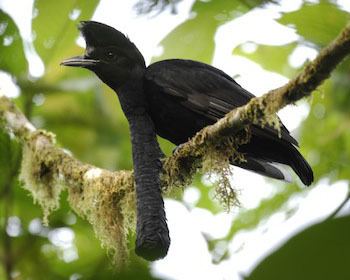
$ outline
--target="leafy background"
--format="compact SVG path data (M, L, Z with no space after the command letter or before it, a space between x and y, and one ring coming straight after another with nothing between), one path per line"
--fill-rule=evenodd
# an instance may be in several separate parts
M55 1L35 0L32 21L33 46L44 63L45 73L39 78L33 78L30 74L24 48L25 44L12 17L0 9L0 70L9 74L20 90L20 95L13 100L36 126L54 132L57 136L59 145L69 150L80 160L111 170L132 168L130 143L127 124L114 94L89 72L58 67L60 60L83 52L76 42L78 34L76 27L78 20L91 18L98 4L99 0L83 1ZM130 267L124 272L114 272L107 255L96 238L89 224L72 213L64 196L61 200L61 207L50 217L50 227L41 226L41 211L21 185L17 178L21 156L20 144L4 131L0 131L0 261L0 279L158 279L151 273L149 264L131 254ZM310 113L299 129L301 149L313 166L316 180L327 178L332 182L350 179L350 61L346 60L334 72L332 76L309 101ZM293 237L282 246L263 259L246 279L350 279L350 274L347 263L350 256L350 217L332 217L308 228ZM289 57L297 47L306 46L318 50L331 41L350 19L349 13L341 9L334 1L321 0L317 1L305 1L298 10L282 14L278 20L280 24L292 27L299 36L298 40L282 46L255 44L255 52L245 52L243 46L235 47L232 52L256 62L265 69L291 78L300 70L290 65ZM153 61L173 57L189 58L211 63L215 49L214 36L220 26L237 18L252 10L267 4L278 5L278 1L247 0L194 1L191 10L196 16L192 16L172 30L160 43L165 50L160 57L154 57ZM232 242L238 233L256 228L261 222L282 211L292 217L294 210L288 203L294 195L309 191L295 184L284 184L273 196L262 200L257 207L239 210L227 235L219 239L207 239L208 250L215 254L214 248L223 241ZM200 191L201 195L195 207L208 209L215 214L223 210L211 196L211 190L198 174L192 186ZM155 16L169 8L176 13L176 2L164 1L139 1L139 12L151 13ZM58 244L55 238L60 231L65 233L68 239L74 232L74 243ZM175 147L160 138L163 150L168 154ZM214 261L219 264L229 257L229 252L224 250ZM176 199L182 201L181 193Z

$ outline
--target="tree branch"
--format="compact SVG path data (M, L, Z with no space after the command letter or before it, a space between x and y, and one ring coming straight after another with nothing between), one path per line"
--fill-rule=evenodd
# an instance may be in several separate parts
M113 251L116 258L116 264L121 264L127 259L126 236L129 229L134 228L135 220L135 200L133 174L131 171L107 171L79 161L63 149L56 147L54 134L41 130L36 130L33 126L8 98L1 96L0 101L0 125L6 129L23 143L23 156L20 176L24 183L25 188L32 192L34 199L43 207L46 221L50 212L59 206L59 195L63 188L67 188L71 207L80 215L86 218L93 226L96 233L101 240L102 244ZM253 99L246 105L238 108L230 112L216 123L201 130L190 140L179 148L176 153L164 160L162 177L164 189L179 185L183 186L190 182L193 174L200 168L222 172L226 175L229 158L237 147L250 139L246 129L251 123L262 125L269 124L279 128L279 121L275 114L279 110L285 106L311 94L330 74L334 69L350 52L350 25L348 25L332 43L321 51L314 61L308 63L302 72L295 78L282 87L271 91L264 95ZM223 196L234 199L234 193L228 191L226 187L220 190ZM227 187L228 180L223 185ZM240 155L236 153L238 160Z

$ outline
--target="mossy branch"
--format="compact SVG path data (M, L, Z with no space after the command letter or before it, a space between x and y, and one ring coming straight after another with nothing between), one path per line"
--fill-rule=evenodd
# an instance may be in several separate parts
M36 129L10 99L4 96L0 96L0 125L22 142L23 146L23 154L20 178L23 182L26 189L30 191L34 199L42 208L44 212L44 223L47 223L48 214L59 207L59 197L62 190L67 189L69 194L69 202L72 208L81 216L86 219L92 224L96 234L115 260L116 265L120 266L127 261L127 248L126 243L128 230L134 228L135 220L135 201L133 171L119 171L113 172L105 170L83 163L76 159L68 152L58 147L55 142L55 137L52 133Z
M59 206L59 194L64 188L68 189L70 205L78 214L85 218L92 224L97 235L101 240L103 245L115 256L116 264L120 265L127 259L126 238L129 229L132 229L135 223L135 200L133 175L131 171L119 171L113 172L101 169L81 162L55 144L55 138L53 134L35 128L16 107L12 101L4 96L0 96L0 125L11 133L23 143L23 157L21 171L21 177L26 188L31 191L34 198L43 208L46 220L50 212ZM225 203L231 203L235 201L235 194L226 178L229 171L229 159L233 150L236 160L242 160L239 153L235 152L239 145L249 140L249 124L274 125L278 130L279 122L275 113L285 106L311 94L331 73L334 69L350 52L350 25L348 25L332 43L321 51L314 61L308 63L302 72L295 78L282 87L271 91L260 97L252 99L249 103L230 112L216 123L201 130L190 140L179 148L176 153L164 160L162 181L165 190L173 186L183 186L189 183L194 173L200 168L206 171L213 171L221 173L223 179L219 192Z

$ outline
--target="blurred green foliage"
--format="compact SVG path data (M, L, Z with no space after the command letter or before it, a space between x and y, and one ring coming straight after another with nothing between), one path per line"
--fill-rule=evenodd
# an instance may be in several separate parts
M37 127L56 133L59 144L81 160L111 170L132 168L131 151L128 127L115 94L87 71L80 69L70 69L59 67L59 62L64 58L79 54L83 51L75 42L78 35L77 22L91 17L99 1L53 1L35 0L32 23L33 43L45 66L45 74L37 80L30 76L24 50L25 45L14 22L9 15L0 10L0 70L9 73L21 90L21 94L15 101ZM7 279L5 260L9 260L14 279L81 279L155 279L150 274L147 263L131 254L130 268L118 275L113 270L106 254L95 237L90 225L72 213L64 196L61 200L61 208L52 215L49 228L40 225L41 210L20 186L17 176L21 153L19 144L6 131L0 131L0 259L2 263L0 270L0 279ZM300 136L302 151L313 166L317 180L324 177L334 180L350 178L350 94L350 64L348 59L333 73L332 77L309 101L311 107L309 116L301 128ZM341 273L341 267L348 258L350 246L346 239L349 234L349 218L343 218L320 223L297 236L275 253L262 262L248 279L287 279L286 272L299 265L310 270L289 279L313 279L311 272L321 266L320 273L328 267ZM255 61L267 70L291 77L299 71L289 64L289 58L298 46L307 46L318 50L334 38L349 19L349 14L332 2L323 0L318 3L305 1L300 9L283 14L278 21L280 24L292 26L300 37L297 41L283 46L258 45L253 53L244 53L244 47L239 46L233 50L233 55L241 55ZM164 48L164 53L153 61L172 57L194 59L210 63L215 50L214 35L220 26L270 1L257 0L205 1L194 1L189 19L170 32L160 43ZM240 209L225 240L230 241L237 232L254 228L267 218L280 210L293 211L285 206L292 195L303 192L298 185L282 185L274 196L264 200L254 209ZM222 210L212 197L212 191L198 174L192 185L200 190L201 196L196 205L216 213ZM54 232L61 229L72 230L75 236L73 247L68 251L53 242ZM162 148L168 155L175 146L160 138ZM207 249L212 250L219 240L209 240ZM10 225L16 229L15 216L20 222L18 232L11 230ZM78 257L68 261L67 252L76 253ZM161 1L165 5L172 1ZM224 254L222 260L229 255Z
M28 69L27 61L24 54L23 46L23 42L17 27L9 15L4 12L0 9L0 24L1 47L0 68L2 70L11 73L17 77L21 77L27 73L27 67Z
M337 36L342 28L346 25L350 18L349 13L342 10L334 3L336 1L321 0L318 4L306 2L297 11L286 13L277 21L282 24L294 27L299 35L307 42L315 44L315 46L319 48L326 45Z
M287 77L291 77L298 71L289 65L288 60L290 54L294 51L298 44L295 42L280 46L266 45L256 45L250 41L248 44L252 44L256 49L253 53L248 53L244 51L244 44L234 49L233 54L247 57L248 58L263 66L267 70L273 72L279 73ZM273 57L275 59L266 60L270 57Z
M348 237L350 234L350 216L339 218L324 221L312 226L294 236L275 252L264 259L246 279L252 280L259 279L281 279L290 280L301 279L299 280L314 279L323 280L334 279L343 280L350 279L350 272L348 268L348 261L350 257L350 241Z
M99 1L95 0L85 1L81 0L73 1L54 1L36 0L33 10L34 16L32 23L32 29L35 36L34 47L44 63L46 69L45 78L53 82L58 79L58 76L64 72L62 71L57 71L57 66L61 61L63 57L68 57L80 50L75 41L78 35L78 31L76 27L77 23L80 20L87 19L91 17Z
M265 0L259 0L241 1L237 0L233 1L219 0L215 1L196 1L193 5L190 17L188 20L178 26L165 37L160 43L164 48L164 52L160 57L156 57L154 60L161 60L171 58L180 58L198 60L207 63L211 63L213 56L215 47L214 36L218 27L244 14L253 8L269 2Z

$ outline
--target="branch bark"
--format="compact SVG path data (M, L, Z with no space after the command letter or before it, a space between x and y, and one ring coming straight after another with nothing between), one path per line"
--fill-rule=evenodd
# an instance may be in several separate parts
M77 213L89 220L104 246L113 249L116 253L116 261L118 265L126 260L126 233L135 223L135 199L133 175L132 171L107 171L79 161L62 149L56 146L54 134L36 129L17 108L11 100L2 95L0 99L0 126L6 129L22 142L24 151L23 155L21 176L26 188L32 192L34 198L43 208L46 217L54 209L58 207L59 192L65 187L68 189L71 206ZM165 159L163 166L163 186L184 185L190 181L192 176L201 165L208 148L220 149L217 144L229 135L238 134L252 123L263 125L267 123L278 126L278 121L274 114L283 107L311 94L331 73L335 68L350 52L350 23L336 39L320 52L316 59L308 63L301 73L282 87L272 90L263 96L252 99L249 103L230 112L216 123L201 130L190 140L179 148L175 154Z

